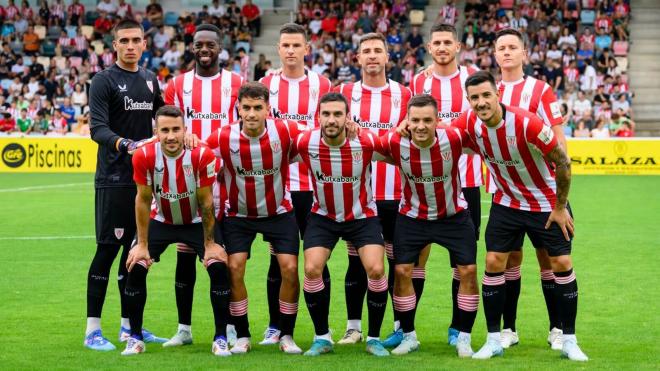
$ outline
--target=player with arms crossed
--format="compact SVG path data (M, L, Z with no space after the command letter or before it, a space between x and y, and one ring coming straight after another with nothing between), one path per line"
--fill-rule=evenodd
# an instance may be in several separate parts
M329 293L325 288L322 272L339 237L352 242L367 273L368 279L367 301L369 317L369 328L366 351L377 356L386 356L390 354L381 344L379 336L387 302L387 280L384 274L383 260L384 250L381 226L377 216L377 209L372 194L371 179L372 160L383 159L379 138L367 130L361 130L353 140L346 137L346 127L348 120L348 103L345 97L337 93L330 93L320 98L320 128L299 136L294 147L296 158L305 163L313 175L314 200L304 241L305 274L304 283L304 295L315 329L314 343L304 355L315 356L332 351L332 340L328 325Z
M193 36L192 50L195 60L194 69L176 77L170 82L165 90L165 104L178 106L183 113L187 132L199 139L205 139L214 131L238 119L236 104L239 89L244 81L240 75L220 68L218 58L222 46L220 29L210 24L202 24L197 27ZM175 290L179 324L176 334L162 346L175 346L192 344L191 319L196 270L195 264L196 256L195 250L179 242L177 246L177 261L175 277ZM214 188L215 203L220 204L220 186L216 184ZM230 324L228 331L229 342L233 343L235 339L235 332Z
M229 285L226 262L227 258L225 250L217 243L222 241L219 229L215 224L212 188L215 181L218 168L216 159L212 151L203 145L189 151L184 148L185 127L181 111L176 106L163 106L156 112L156 130L158 142L143 146L133 155L134 178L138 188L135 204L135 210L138 232L136 245L131 249L126 264L129 272L126 288L131 326L131 334L122 355L133 355L146 352L141 329L147 296L146 277L153 258L156 262L170 244L180 241L194 249L206 267L210 280L210 298L215 320L215 335L211 351L218 356L231 356L226 339L226 322L229 298Z
M377 136L383 135L392 128L398 126L405 117L407 104L412 94L408 88L386 77L385 67L389 59L386 39L379 33L364 34L359 43L357 58L362 70L362 80L355 83L342 84L335 89L349 101L349 118L363 128L368 129ZM372 182L372 190L382 228L389 268L388 288L392 290L394 281L394 263L392 251L392 242L399 201L401 197L401 177L395 166L385 163L373 163ZM367 277L358 254L348 241L349 262L345 282L345 291L348 321L346 333L338 343L343 344L357 343L362 340L361 323L362 308L367 288Z
M469 77L465 84L471 108L451 124L464 130L475 145L474 150L480 152L493 176L497 186L485 235L486 241L486 272L481 286L488 332L486 343L472 358L485 359L503 354L500 331L501 319L505 303L505 271L509 253L521 246L525 233L529 236L535 247L545 247L549 255L555 279L554 294L558 299L560 320L563 325L564 335L562 354L572 360L583 361L589 360L578 346L575 334L575 324L577 312L578 289L570 254L574 225L567 199L570 186L570 160L551 129L535 115L522 109L501 104L493 76L482 70Z
M332 84L326 77L305 69L305 56L311 52L311 47L308 42L305 28L297 24L287 23L280 28L280 37L277 47L282 67L280 74L270 74L259 81L269 89L269 103L271 107L273 117L295 121L309 129L318 127L317 107L319 99L330 91ZM304 163L297 162L289 165L289 177L287 181L287 186L290 192L295 215L301 238L303 239L308 217L312 204L313 198L311 174ZM279 340L278 318L279 314L279 294L281 282L281 276L276 255L271 246L271 255L269 268L267 276L267 291L270 323L264 334L264 338L260 345L276 344ZM330 291L330 284L329 273L325 266L323 276L328 294Z
M94 350L114 350L115 346L102 335L100 321L112 264L122 246L124 247L119 264L118 281L121 303L121 328L119 334L119 342L127 341L130 330L127 308L127 300L124 293L127 277L125 263L136 229L134 208L136 192L130 154L153 136L152 119L157 109L163 104L156 75L137 65L146 44L143 27L132 20L121 20L113 30L113 47L117 54L117 63L95 75L90 86L89 99L91 122L91 137L98 145L97 165L95 179L95 220L97 249L89 269L87 280L87 325L84 346ZM145 330L144 339L148 342L163 342L167 340L157 337Z
M420 258L420 252L432 243L437 243L447 248L459 274L460 285L458 291L458 332L456 346L458 357L472 357L471 332L476 316L479 300L476 278L476 255L477 245L473 225L461 189L459 163L463 153L464 142L470 141L464 132L456 128L440 128L436 98L425 94L414 96L408 103L407 125L411 138L405 138L393 131L381 138L383 146L391 161L398 166L404 183L402 200L399 209L394 236L395 277L394 294L394 307L401 324L403 339L391 353L402 356L416 350L420 346L413 326L418 302L412 281L414 265Z
M550 127L562 148L568 153L562 125L563 121L559 104L556 97L551 88L546 82L524 75L523 68L524 59L527 54L522 36L519 31L512 29L503 29L496 34L495 45L495 58L501 69L502 79L498 87L501 103L526 110L538 116L546 126ZM523 239L518 246L510 254L505 272L506 300L503 316L502 346L506 348L517 344L519 340L515 325L518 300L520 293L521 283L520 266L522 262L522 251ZM550 321L549 326L548 343L553 350L562 350L562 325L560 320L557 300L553 293L555 284L551 262L546 246L537 246L537 242L532 241L536 248L536 253L540 268L541 285ZM489 175L487 189L491 193L495 192L496 186Z
M294 138L302 131L296 122L267 118L270 111L268 89L260 83L250 82L240 88L238 97L240 121L222 128L211 134L207 141L210 148L217 149L224 164L222 175L227 197L222 229L227 248L231 281L231 297L230 308L231 322L235 325L238 339L231 349L232 353L247 353L250 348L250 335L248 319L248 299L244 280L246 264L256 233L262 234L265 240L271 243L276 254L282 278L282 282L279 294L279 312L280 348L284 353L298 354L303 352L293 341L293 332L297 315L299 291L298 264L299 243L298 230L289 193L285 186L290 158L290 149Z
M429 94L436 99L438 110L438 117L441 121L441 125L445 126L469 108L464 89L464 82L476 69L466 67L458 65L456 57L460 51L461 44L454 26L447 24L436 24L430 30L430 40L427 44L427 48L433 59L433 64L423 72L415 76L411 83L411 89L415 95L424 94ZM481 220L481 193L479 187L484 185L481 158L478 154L464 153L459 160L459 172L463 195L467 203L470 216L475 229L475 238L479 240ZM460 283L460 275L452 260L452 317L448 332L448 344L455 345L458 338L459 315L458 300L458 294ZM413 270L413 286L423 288L424 282L423 278L416 278L425 276L425 264L428 257L428 251L424 250L420 255L420 260ZM421 296L422 290L416 290L418 303ZM389 339L395 344L396 334Z

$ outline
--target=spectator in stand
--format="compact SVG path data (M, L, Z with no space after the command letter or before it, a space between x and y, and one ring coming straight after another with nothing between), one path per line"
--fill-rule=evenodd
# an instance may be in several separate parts
M76 112L74 107L72 106L70 97L66 96L63 100L63 104L59 108L61 115L66 121L67 127L67 131L70 132L73 124L76 122Z
M171 43L170 47L163 55L163 60L170 71L174 71L178 69L180 59L182 54L177 48L176 43Z
M577 47L577 41L574 35L570 33L569 29L565 27L562 31L562 36L558 39L557 44L560 48L560 49L565 50L568 48L572 48L574 51Z
M596 73L595 69L592 65L591 59L587 59L585 62L585 68L583 74L580 79L581 84L580 88L590 97L596 89L597 85Z
M547 59L555 61L559 61L561 60L563 55L562 51L558 49L558 47L556 43L552 43L549 50L546 53L546 59Z
M49 124L48 119L43 116L45 116L44 109L38 111L33 121L33 125L30 131L31 134L46 134L49 128Z
M145 10L147 19L154 25L158 26L162 25L163 19L163 7L159 4L158 0L151 0L149 6L148 4Z
M628 118L632 118L632 109L628 101L625 93L619 93L616 100L612 104L612 111L620 115Z
M15 131L16 127L16 123L11 113L7 112L2 113L3 117L1 121L0 119L0 132L9 133Z
M104 12L104 13L108 14L109 17L115 17L117 14L118 7L117 6L113 1L109 0L100 0L102 1L97 4L96 10L100 13Z
M74 91L71 97L71 102L75 109L76 106L79 112L82 112L83 107L87 106L88 102L87 96L87 92L84 91L82 83L75 83Z
M564 69L564 73L565 83L566 87L570 86L573 89L577 88L579 80L580 75L577 66L577 61L573 60L569 64L569 66Z
M116 11L117 16L121 19L126 18L133 18L133 10L131 4L127 4L125 0L119 0L118 4L117 5L117 13Z
M66 119L62 116L61 109L57 108L54 110L54 114L51 120L50 128L48 129L54 133L62 135L66 134L70 129Z
M337 32L339 21L336 13L334 12L330 12L326 16L322 21L321 24L321 28L323 32L334 37L334 36Z
M241 15L247 19L249 27L255 33L255 37L259 37L261 33L261 14L260 10L258 6L252 3L252 0L245 0L245 4L241 10Z
M607 73L607 71L610 65L610 60L612 60L616 61L614 57L612 56L609 48L604 48L602 53L599 57L597 63L597 72L603 74Z
M588 138L592 135L584 120L579 120L577 124L576 128L573 133L573 136L577 138Z
M62 0L55 0L50 7L50 15L51 25L64 25L66 7Z
M446 24L455 25L458 18L458 11L455 5L453 0L447 0L445 5L441 8L435 23L444 23Z
M239 73L243 78L246 81L248 81L249 67L249 56L244 49L239 49L238 52L239 64L240 68Z
M33 121L28 115L27 109L23 108L20 113L20 117L16 120L16 130L21 133L29 134L32 129L33 123Z
M212 16L217 17L219 18L224 16L226 13L226 9L222 3L221 5L219 0L213 0L211 5L208 9L208 14ZM202 18L201 14L199 18Z
M634 129L630 122L623 122L621 126L614 132L614 136L619 137L633 137L634 135Z
M23 35L23 49L25 55L34 55L39 52L40 42L38 35L34 31L34 27L29 25L27 31Z
M411 51L416 58L418 64L423 65L424 55L425 55L424 42L423 37L419 33L419 28L415 26L411 28L411 32L406 39L406 48Z
M73 0L71 4L67 7L67 14L70 24L74 25L83 26L83 21L85 14L85 9L84 5L80 4L79 0Z
M598 34L595 39L595 43L596 53L597 57L601 55L604 49L610 49L612 45L612 38L610 34L606 33L604 28L600 28L597 32L598 32Z
M169 45L171 38L165 31L165 27L163 25L159 25L157 31L153 36L153 44L155 48L160 50L163 51L169 48Z
M609 138L610 136L610 132L607 126L606 118L602 117L597 119L595 129L594 127L591 131L591 136L592 138L601 139Z
M112 23L108 17L107 12L99 12L99 17L95 20L94 25L94 39L103 39L103 36L109 33L112 27Z

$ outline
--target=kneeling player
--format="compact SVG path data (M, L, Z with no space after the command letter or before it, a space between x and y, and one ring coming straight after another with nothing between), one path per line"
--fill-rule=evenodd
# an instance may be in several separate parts
M332 351L332 341L328 326L329 292L325 286L322 273L331 252L339 238L352 242L366 271L368 279L367 299L369 318L369 331L367 339L367 352L379 356L386 356L390 354L382 345L379 338L387 301L387 280L384 274L384 241L371 186L371 160L384 158L377 152L382 152L379 139L369 131L363 130L353 139L346 138L346 129L348 105L346 98L336 93L329 93L320 99L320 128L303 134L297 139L294 149L297 153L297 158L307 165L313 175L314 202L305 234L304 245L305 270L304 287L304 296L315 327L315 337L312 346L304 355L315 356Z
M460 276L460 285L458 293L459 333L456 347L459 358L472 356L470 333L476 317L479 300L476 278L476 242L474 226L461 191L459 172L459 162L466 137L463 132L455 128L442 129L437 127L437 103L431 95L417 95L408 102L408 128L412 138L405 138L396 133L392 132L381 138L383 146L393 162L398 166L403 180L403 198L399 208L394 235L395 281L393 298L395 311L399 319L404 336L401 342L391 353L401 355L417 350L419 345L414 328L414 321L416 309L416 296L412 281L414 265L419 260L421 251L429 244L437 243L447 248Z
M156 127L158 142L140 148L133 156L134 179L138 186L135 209L138 229L137 244L131 249L126 264L129 271L126 292L129 303L129 318L131 326L131 334L122 355L133 355L146 351L141 330L147 293L146 278L152 259L157 261L169 244L183 242L192 247L203 261L211 280L210 294L215 320L215 336L211 351L217 356L230 356L226 339L226 314L228 310L229 288L226 263L227 256L223 248L215 242L222 240L215 223L212 190L217 170L215 157L210 149L202 146L190 151L183 148L185 129L181 110L173 106L164 106L156 112Z

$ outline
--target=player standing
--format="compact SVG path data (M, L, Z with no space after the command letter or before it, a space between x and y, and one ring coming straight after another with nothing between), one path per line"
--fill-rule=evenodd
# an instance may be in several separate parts
M269 102L274 118L285 119L295 121L309 129L318 127L317 107L319 99L331 90L331 83L326 77L305 69L305 56L310 53L311 48L308 42L305 28L297 24L287 23L280 28L280 38L277 46L282 68L281 73L268 75L259 81L269 89ZM305 164L297 162L289 165L289 177L287 181L287 187L290 192L295 215L301 238L303 238L308 216L312 205L313 197L311 176ZM270 264L267 277L267 291L270 321L260 345L274 344L279 341L278 317L279 313L279 304L278 300L281 282L281 276L276 255L271 247ZM329 272L325 266L323 276L328 294L330 290Z
M299 239L297 226L289 193L285 186L290 158L290 150L293 139L301 131L297 123L276 119L266 119L270 112L268 89L259 83L246 83L240 88L238 97L240 121L217 130L207 139L210 148L218 148L224 167L222 174L227 197L222 229L227 248L231 281L231 297L230 308L231 322L235 325L238 339L232 348L231 353L247 353L250 348L250 336L248 318L248 301L244 278L246 265L254 238L258 232L272 244L279 264L282 280L279 296L279 312L280 348L285 353L298 354L302 352L292 339L297 315L299 290L298 266Z
M166 87L164 99L166 104L178 106L183 113L186 129L189 133L203 140L220 127L236 121L238 117L236 106L238 91L244 80L240 75L220 68L218 58L222 45L221 31L215 26L210 24L202 24L197 27L193 36L192 50L195 60L194 69L174 78ZM196 279L195 250L184 244L177 244L177 261L175 277L175 290L179 324L176 334L162 346L175 346L192 344L191 321L194 287ZM215 186L214 196L219 204L219 186ZM231 325L229 331L230 343L233 343Z
M158 142L143 146L133 155L134 179L138 186L135 210L137 226L137 240L127 259L128 277L126 289L131 327L131 334L122 355L132 355L143 353L145 349L141 328L147 296L146 277L153 258L156 262L171 243L182 241L192 248L203 261L210 278L210 297L215 319L215 335L211 351L217 356L230 356L225 332L229 298L229 286L226 262L227 258L226 251L216 242L222 242L220 232L215 223L212 187L215 182L218 168L216 159L211 150L203 146L190 150L184 149L185 126L181 111L176 106L163 106L156 112L156 131Z
M362 70L362 80L355 83L342 84L336 90L346 97L349 104L350 118L364 128L379 136L383 135L392 128L397 126L405 118L407 104L412 94L409 89L386 77L385 67L389 59L387 43L383 35L376 33L368 33L359 40L357 58ZM389 278L388 287L392 289L394 281L394 259L392 251L393 234L401 192L401 177L395 166L384 163L374 163L372 174L372 190L382 228L389 268ZM346 333L338 344L350 344L362 341L361 324L362 308L367 287L366 276L359 256L355 249L349 245L349 262L345 282L345 291L348 321Z
M577 361L589 360L576 343L575 324L577 312L578 289L570 253L574 225L568 201L571 174L570 160L550 128L544 124L538 116L522 109L501 104L493 76L489 72L481 71L469 77L465 84L471 108L451 124L465 130L475 144L474 149L481 153L497 185L485 235L487 252L486 259L486 270L482 285L482 291L488 334L486 343L472 358L485 359L504 354L501 342L500 323L505 304L505 270L509 253L519 247L526 233L537 247L543 247L547 249L555 278L554 294L558 299L560 320L564 328L562 355Z
M562 126L563 121L559 104L550 86L546 83L529 76L525 76L523 70L524 59L527 54L522 36L519 31L512 29L503 29L496 34L495 45L495 55L497 62L501 69L502 80L499 84L500 101L505 104L523 109L537 115L543 121L545 125L551 127L553 132L563 149L567 152L566 142ZM506 289L507 294L503 318L502 344L505 349L519 342L515 324L517 307L521 284L520 266L522 262L522 250L523 240L520 245L510 253L505 273ZM534 245L541 272L541 285L550 321L549 325L548 344L555 350L562 350L562 326L559 315L558 303L553 295L555 282L549 255L546 246L538 246L538 241L531 240ZM495 192L492 177L488 176L490 192Z
M396 269L393 301L404 337L391 354L402 355L418 350L419 344L414 327L415 315L418 301L412 280L415 263L420 259L420 253L428 245L435 242L447 248L459 274L458 306L457 337L456 347L458 356L462 358L472 356L471 332L476 316L479 300L476 278L476 257L477 243L471 218L461 191L459 164L465 141L470 141L463 132L456 128L439 128L438 108L435 97L424 94L413 97L408 104L407 127L412 138L403 138L394 131L381 138L385 151L400 170L401 176L404 180L403 195L397 218L393 244Z
M372 160L382 159L380 141L372 132L363 130L353 139L346 138L346 125L348 121L348 103L345 97L337 93L331 93L322 97L320 103L320 128L300 135L294 146L295 157L305 163L313 175L314 200L304 241L305 274L304 283L304 295L315 329L314 343L304 355L315 356L332 351L332 340L328 325L328 316L330 304L329 293L325 288L322 272L339 237L352 242L367 273L368 279L367 303L369 316L369 329L366 347L367 352L377 356L386 356L390 354L382 345L379 338L387 301L387 280L384 274L383 259L384 251L382 231L377 215L377 209L372 195L371 178Z
M138 66L138 62L146 45L142 25L132 20L121 20L113 30L113 46L118 55L116 63L95 75L92 81L89 94L92 139L99 144L95 180L95 220L97 249L89 269L87 281L87 325L84 346L94 350L112 350L116 347L102 335L100 320L108 283L111 266L121 247L124 247L119 266L118 281L121 303L121 327L119 341L126 341L130 328L124 292L127 278L125 262L136 231L135 216L135 206L136 187L132 178L133 172L130 154L153 135L152 119L157 109L163 104L157 78L152 72ZM144 339L148 342L163 342L168 339L158 338L144 330Z
M411 83L411 89L414 95L429 94L436 99L438 111L438 117L445 126L469 108L464 89L464 83L468 76L477 70L458 65L456 57L460 50L461 43L458 39L455 27L448 24L436 24L431 29L427 49L433 60L433 65L423 72L415 76ZM467 203L470 216L475 229L475 238L479 240L481 220L481 194L479 186L484 185L481 158L478 154L462 154L459 160L459 172L463 196ZM448 343L455 346L459 333L458 329L459 323L458 293L460 284L460 276L452 260L452 316L451 323L448 329ZM419 302L423 290L426 260L428 256L428 250L420 255L420 261L414 269L413 284L415 288L417 302ZM396 346L397 333L386 340L391 340L393 346ZM398 339L402 338L399 330Z

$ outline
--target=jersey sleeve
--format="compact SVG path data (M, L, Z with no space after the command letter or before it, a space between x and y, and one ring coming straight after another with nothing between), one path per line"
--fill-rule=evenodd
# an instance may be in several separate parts
M553 131L550 126L544 125L542 121L536 117L530 119L526 129L525 134L528 143L535 147L544 155L548 154L552 150L559 144Z
M302 157L299 150L302 138L306 135L304 134L299 134L292 142L292 143L289 156L289 162L292 163L296 162L300 162L302 161Z
M137 185L151 186L152 184L151 178L149 174L147 161L146 154L146 147L143 147L137 151L136 151L132 157L133 171L133 179Z
M412 92L409 88L405 87L402 87L402 94L400 115L400 119L398 123L397 122L397 127L407 116L407 109L408 103L412 97Z
M154 92L154 97L152 114L152 118L155 118L156 113L159 108L165 105L163 98L162 91L161 93L159 82L156 75L152 73L152 81Z
M204 187L211 186L215 182L217 173L219 169L219 162L216 158L212 151L207 148L203 147L199 147L199 158L197 180L197 184L199 188Z
M110 129L109 122L109 104L112 92L108 82L102 74L97 74L93 79L89 91L90 123L90 130L92 139L100 145L104 145L113 151L116 151L116 143L120 136L115 133Z
M175 100L174 100L176 88L176 79L172 79L168 85L167 86L164 93L163 100L164 98L164 103L168 105L175 105Z
M212 150L217 158L220 158L220 148L219 141L221 129L215 129L217 130L213 131L205 141L208 148Z
M555 95L549 85L544 92L541 98L539 105L538 113L541 118L546 125L550 126L561 125L563 122L562 115L560 109L560 105Z
M372 161L382 161L387 158L387 154L381 142L381 138L369 131L364 131L365 135L370 139L368 139L372 144L373 152L372 157Z

